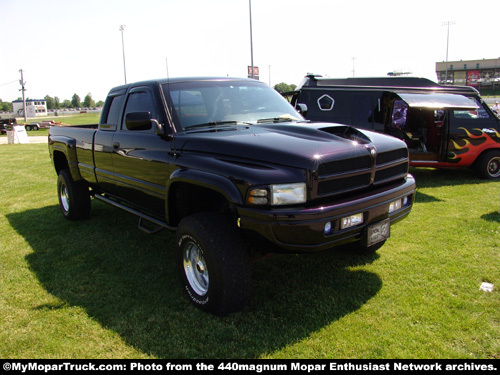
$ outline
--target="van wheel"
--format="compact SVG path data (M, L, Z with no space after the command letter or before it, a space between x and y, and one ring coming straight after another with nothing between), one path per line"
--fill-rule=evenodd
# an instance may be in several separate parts
M477 170L481 178L488 179L494 179L500 177L500 151L489 151L480 157L477 162Z
M215 213L199 213L184 218L179 224L176 235L176 262L183 289L192 303L202 310L220 316L241 310L248 302L251 292L251 276L248 252L244 242L226 217Z
M72 177L69 169L64 169L59 172L57 184L58 197L61 210L64 217L70 220L78 220L90 218L90 196L88 186L82 181L75 182Z

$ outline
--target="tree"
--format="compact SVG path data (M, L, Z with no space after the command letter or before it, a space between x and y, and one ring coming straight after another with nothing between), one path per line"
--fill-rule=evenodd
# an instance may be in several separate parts
M48 95L47 94L44 98L46 102L47 109L55 109L55 103L54 98Z
M81 107L81 100L79 96L75 93L72 98L71 103L71 104L73 108L77 108Z
M280 83L275 85L274 88L274 89L280 93L290 92L295 90L297 86L294 84L292 84L290 85L283 82Z
M8 102L3 102L0 98L0 111L12 112L12 103Z
M54 98L54 103L55 109L59 109L60 107L60 100L57 96L55 97Z
M84 99L83 106L87 108L91 107L95 107L95 102L92 98L91 93L88 93Z

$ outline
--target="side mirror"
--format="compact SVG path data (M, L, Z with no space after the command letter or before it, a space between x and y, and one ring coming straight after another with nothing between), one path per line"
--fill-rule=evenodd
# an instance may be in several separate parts
M308 109L306 104L302 103L297 103L296 105L296 109L298 113L305 117L307 113Z
M148 112L131 112L126 114L125 120L125 124L127 129L133 131L144 130L148 130L152 128L151 114Z

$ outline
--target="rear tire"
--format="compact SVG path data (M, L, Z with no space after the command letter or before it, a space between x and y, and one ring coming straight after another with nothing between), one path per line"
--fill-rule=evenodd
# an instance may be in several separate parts
M248 303L251 293L251 276L248 252L244 242L240 237L237 230L225 216L215 213L199 213L184 218L179 224L176 235L176 261L183 288L189 299L194 305L204 311L220 316L241 310Z
M500 177L500 151L493 150L495 151L490 151L480 156L478 160L476 165L479 176L484 179L495 179Z
M90 218L90 196L88 186L82 181L74 181L68 168L60 171L58 178L57 185L58 199L63 216L69 220L78 220Z

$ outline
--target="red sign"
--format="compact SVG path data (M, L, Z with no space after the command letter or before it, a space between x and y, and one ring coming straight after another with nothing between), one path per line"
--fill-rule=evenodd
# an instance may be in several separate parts
M478 70L475 70L471 71L467 71L466 84L468 86L477 86L480 78L480 73Z
M248 66L248 78L252 78L258 79L259 77L259 67L254 66L253 69L253 78L252 76L252 66Z

